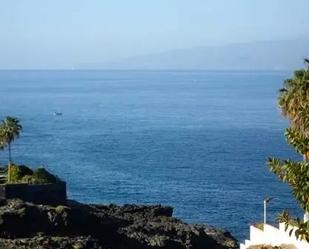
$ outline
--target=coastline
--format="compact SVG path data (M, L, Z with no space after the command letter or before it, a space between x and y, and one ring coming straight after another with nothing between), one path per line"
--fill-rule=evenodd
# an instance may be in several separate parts
M8 200L2 199L0 203L0 248L64 248L95 249L153 249L157 248L168 249L203 249L207 248L218 249L234 249L238 248L238 243L229 232L206 225L190 225L172 216L173 212L173 207L157 205L150 206L140 205L127 205L119 206L111 204L110 205L84 204L74 201L68 200L66 204L56 205L38 205L15 199Z

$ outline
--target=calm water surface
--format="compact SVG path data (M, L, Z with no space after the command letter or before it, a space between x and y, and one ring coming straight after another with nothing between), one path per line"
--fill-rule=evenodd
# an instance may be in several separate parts
M142 203L146 204L159 203L175 206L175 215L191 223L207 223L228 229L239 239L244 239L248 234L248 225L262 220L262 203L265 196L275 197L269 208L269 218L273 220L277 213L283 208L288 208L297 213L297 206L291 198L289 188L277 181L276 177L269 172L265 163L268 156L295 157L293 151L286 145L282 133L287 124L280 116L276 106L277 90L281 87L283 79L289 76L290 72L180 72L158 71L148 72L121 71L0 71L0 116L13 115L19 117L24 127L23 135L13 146L14 161L35 166L44 165L51 171L67 181L70 198L89 203ZM0 152L0 163L6 163L6 153ZM53 116L54 111L63 112L63 116Z

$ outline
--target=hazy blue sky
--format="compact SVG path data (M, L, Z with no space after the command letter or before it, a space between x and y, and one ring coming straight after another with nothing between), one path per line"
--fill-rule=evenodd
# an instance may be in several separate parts
M292 39L309 33L309 21L308 17L309 1L304 0L178 0L36 0L0 0L0 68L59 68L88 63L113 60L117 58L163 51L171 49L262 40Z

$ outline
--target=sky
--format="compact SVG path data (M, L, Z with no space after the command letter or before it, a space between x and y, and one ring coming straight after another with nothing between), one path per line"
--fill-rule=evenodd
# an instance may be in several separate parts
M162 0L27 0L0 0L0 69L33 69L70 68L84 64L111 61L123 58L166 51L174 49L198 47L230 44L230 43L293 39L309 34L309 21L308 17L309 1L305 0Z

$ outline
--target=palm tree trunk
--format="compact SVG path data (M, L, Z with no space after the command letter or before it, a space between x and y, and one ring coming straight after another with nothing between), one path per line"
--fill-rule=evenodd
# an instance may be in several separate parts
M7 181L10 182L11 180L11 145L12 144L8 143L9 158L8 168L7 177Z
M9 158L9 164L11 164L11 145L9 142L8 144Z

